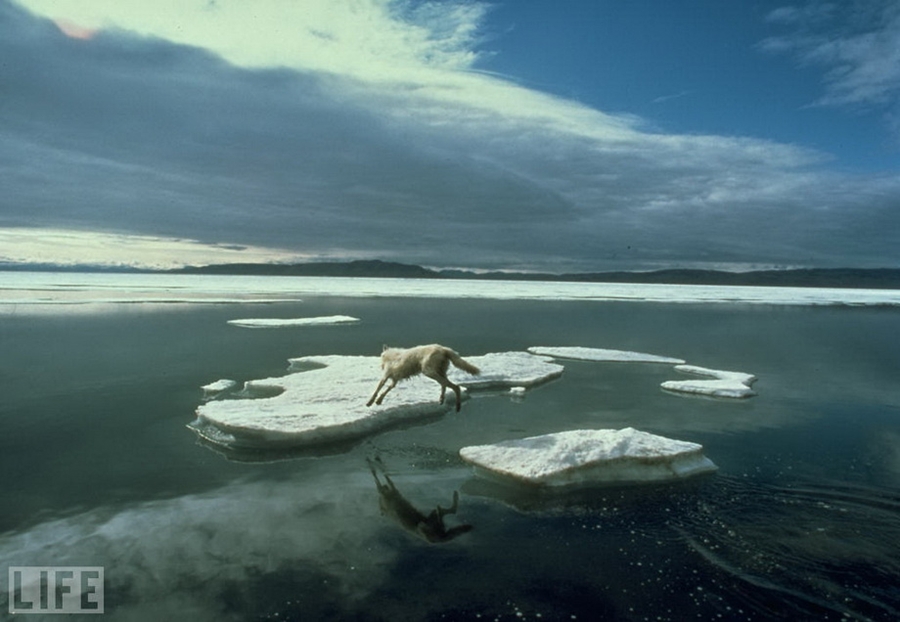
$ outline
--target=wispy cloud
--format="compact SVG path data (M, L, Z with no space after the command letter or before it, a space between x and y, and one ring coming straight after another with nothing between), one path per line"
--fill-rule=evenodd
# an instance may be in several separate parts
M772 52L789 53L806 65L818 65L825 69L825 94L816 102L821 105L859 105L895 108L900 104L900 5L890 0L868 0L837 5L829 3L811 3L802 7L784 7L771 12L768 20L791 29L789 33L765 39L760 45L761 49Z
M660 96L653 99L652 102L654 104L659 104L678 99L685 97L691 94L691 91L687 90L684 90L677 93Z

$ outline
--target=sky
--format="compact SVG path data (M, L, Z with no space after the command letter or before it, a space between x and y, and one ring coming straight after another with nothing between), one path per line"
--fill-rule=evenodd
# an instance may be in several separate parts
M785 1L531 0L0 0L0 263L51 263L165 268L213 263L379 259L439 267L567 272L674 268L900 267L900 5L893 0Z

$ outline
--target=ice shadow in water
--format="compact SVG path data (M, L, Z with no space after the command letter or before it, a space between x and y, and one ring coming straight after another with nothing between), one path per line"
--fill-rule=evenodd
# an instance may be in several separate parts
M405 529L430 543L440 543L447 542L473 530L472 524L462 524L447 528L443 518L449 514L457 514L459 495L454 490L451 508L444 508L439 505L427 515L416 508L396 487L393 481L385 472L380 459L367 460L379 494L379 503L382 515L387 515ZM380 466L385 483L381 481L375 467Z

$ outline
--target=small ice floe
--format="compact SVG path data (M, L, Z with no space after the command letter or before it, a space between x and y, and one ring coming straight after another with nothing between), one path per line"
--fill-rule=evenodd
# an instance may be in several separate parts
M208 440L225 439L222 444L233 447L305 447L351 440L392 425L444 414L455 405L451 392L443 404L438 402L438 384L420 375L400 384L391 395L391 400L380 406L366 407L366 399L380 377L380 362L377 356L334 356L298 357L290 361L292 370L299 370L284 376L250 381L244 385L251 395L247 398L209 401L198 406L195 429L208 431L202 435ZM531 386L561 373L562 367L548 362L542 357L519 352L508 352L467 358L482 369L482 377L463 376L458 383L465 389ZM214 427L218 433L209 433L210 427Z
M744 398L757 395L750 387L757 379L754 375L740 372L714 370L690 365L679 365L674 368L679 372L701 376L708 379L700 379L669 381L664 382L660 385L664 390L683 393L725 398Z
M204 393L204 398L210 398L224 392L232 390L237 387L239 383L237 381L229 379L221 379L219 380L201 387Z
M550 356L556 358L572 359L599 362L629 362L673 364L677 365L686 363L683 359L673 358L638 352L575 346L564 347L529 347L528 351L535 354Z
M281 319L277 318L253 318L229 320L228 323L237 326L252 328L273 328L303 326L333 325L359 322L359 319L351 316L341 315L334 315L331 316Z
M574 430L480 446L463 447L460 451L461 458L475 467L476 474L490 478L543 487L557 488L577 485L656 482L680 479L717 470L717 466L704 455L702 445L663 437L629 428L618 430Z

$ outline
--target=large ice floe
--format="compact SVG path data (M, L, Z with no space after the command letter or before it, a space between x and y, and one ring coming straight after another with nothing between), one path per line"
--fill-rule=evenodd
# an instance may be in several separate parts
M275 318L253 318L229 320L228 324L249 328L275 328L301 326L314 326L342 324L359 322L359 319L351 316L341 315L332 315L334 316L312 317L283 319Z
M583 485L655 482L680 479L717 470L717 466L704 455L702 445L663 437L629 428L618 430L574 430L478 446L463 447L459 452L462 459L475 467L476 474L491 479L543 487L557 488Z
M529 347L528 351L535 354L550 356L556 358L570 359L600 362L629 362L673 364L677 365L686 363L683 359L655 355L646 353L618 350L575 346L547 347L541 346L537 347Z
M443 403L437 402L440 391L438 383L420 376L406 381L380 406L366 407L366 399L380 378L380 361L378 357L329 355L290 359L292 373L279 377L248 381L238 393L230 393L225 389L217 398L202 404L196 409L197 419L190 425L200 436L211 442L230 447L305 447L351 440L385 427L445 413L455 405L451 396ZM454 379L465 389L478 390L533 386L559 376L564 368L543 357L523 352L505 352L465 358L482 370L481 376L462 375ZM227 387L227 383L212 383L206 386Z
M756 395L751 386L758 379L754 375L741 372L715 370L691 365L679 365L674 368L680 372L704 377L701 379L677 380L664 382L660 385L664 390L712 397L735 398L744 398Z

